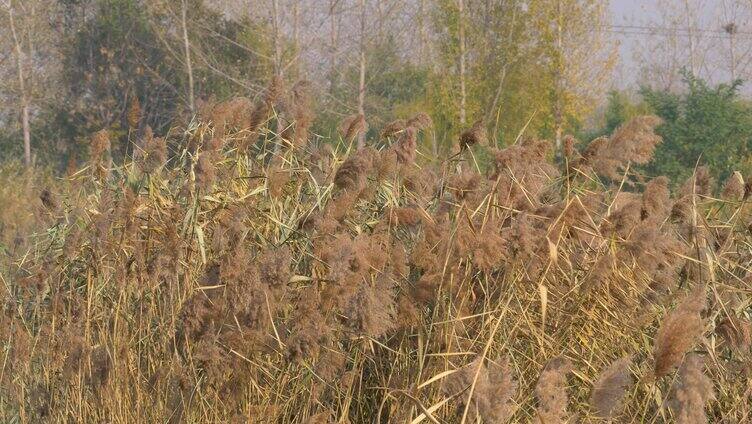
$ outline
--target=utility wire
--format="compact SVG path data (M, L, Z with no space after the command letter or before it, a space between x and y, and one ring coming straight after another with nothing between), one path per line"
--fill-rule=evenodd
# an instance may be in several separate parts
M723 30L719 30L692 28L690 29L678 27L665 27L626 25L602 25L597 29L593 29L589 31L599 31L614 34L633 36L663 36L667 37L672 36L687 37L694 36L699 33L698 37L708 39L728 40L732 37L737 40L752 40L752 32L738 31L730 34Z
M693 27L688 28L680 26L665 27L661 26L628 25L615 25L602 25L599 27L603 28L619 30L632 30L653 31L657 32L666 31L675 31L689 33L689 32L696 33L705 33L726 35L730 35L726 30L720 29L697 28ZM748 31L738 31L738 30L733 33L736 34L747 35L752 36L752 32Z

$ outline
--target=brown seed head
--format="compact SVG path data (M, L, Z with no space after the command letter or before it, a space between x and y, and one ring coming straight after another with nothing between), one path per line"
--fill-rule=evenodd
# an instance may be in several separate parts
M347 117L340 124L339 131L345 141L349 143L357 137L360 133L364 133L368 131L368 125L363 114L355 114Z
M392 137L405 129L407 125L406 121L402 119L398 119L387 124L382 130L380 134L382 138Z
M415 128L420 131L423 131L427 129L432 128L434 124L432 119L427 113L423 112L419 112L414 116L407 121L406 126L410 126Z
M741 200L745 194L745 184L744 179L741 173L736 170L726 181L723 188L722 193L722 197L724 200L735 201Z
M632 383L632 378L629 369L631 361L631 357L624 357L614 362L600 373L596 381L593 388L590 399L590 404L598 416L605 419L612 419L620 409L627 389Z
M699 355L690 353L684 361L679 371L678 377L671 389L669 401L669 406L675 417L677 424L702 424L708 422L705 405L715 398L713 383L711 379L704 374L704 359Z
M536 397L538 401L538 406L537 413L540 422L549 424L566 423L568 420L567 407L568 401L566 376L572 369L572 365L570 361L564 357L558 357L551 360L546 366L541 374L535 389Z
M660 378L679 365L683 357L692 347L702 332L704 327L700 313L705 307L705 294L704 287L698 286L672 311L665 317L659 329L655 339L654 355L655 363L655 376Z
M487 133L484 124L482 120L477 120L471 128L463 132L460 136L459 142L461 150L464 150L474 145L483 145L487 144Z
M141 111L142 113L140 102L137 96L133 96L128 109L127 114L127 121L129 126L132 130L137 129L141 118Z

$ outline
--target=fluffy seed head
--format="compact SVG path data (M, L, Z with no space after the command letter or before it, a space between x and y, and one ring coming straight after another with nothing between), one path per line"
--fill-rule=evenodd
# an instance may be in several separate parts
M423 112L419 112L414 116L407 121L406 126L413 127L420 131L424 131L425 130L433 127L433 121L431 117L427 113Z
M614 362L600 373L596 381L593 388L590 399L590 404L598 416L605 419L612 419L620 409L628 387L632 384L632 378L629 369L631 361L631 357L624 357Z
M700 314L705 306L705 294L704 287L698 285L678 306L665 317L659 329L655 340L654 355L655 365L654 369L656 378L664 376L681 363L682 358L692 347L702 332L704 325Z
M475 122L471 128L463 132L460 136L459 142L461 150L464 150L474 145L483 145L487 144L487 133L482 119Z
M355 114L347 117L340 123L339 130L343 138L346 142L350 142L356 138L360 133L364 133L368 131L368 125L365 119L365 116L361 114Z
M382 130L380 134L382 138L392 137L405 129L407 125L406 121L403 119L398 119L387 124Z
M745 192L745 184L744 179L741 173L736 170L726 181L723 188L722 193L722 198L725 200L737 201L743 199Z
M704 360L698 354L689 354L679 370L678 377L671 390L669 402L669 406L675 417L677 424L702 424L708 422L705 405L715 398L713 383L711 379L704 374Z
M540 376L535 391L536 397L538 401L538 407L537 412L540 423L552 424L565 423L568 421L567 407L568 401L566 376L572 369L572 365L570 361L564 357L558 357L549 361Z

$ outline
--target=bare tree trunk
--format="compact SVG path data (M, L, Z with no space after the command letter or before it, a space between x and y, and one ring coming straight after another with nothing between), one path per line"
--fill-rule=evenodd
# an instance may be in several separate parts
M426 7L425 0L420 0L419 5L419 17L418 21L419 27L419 39L420 37L419 51L420 63L424 65L427 61L426 54L427 56L427 46L428 42L427 39L426 16Z
M557 34L556 45L557 51L556 55L557 59L555 73L556 95L554 109L555 131L555 155L558 157L562 152L563 124L564 111L563 74L563 22L563 13L561 0L557 0L557 11L556 28Z
M10 27L14 42L16 55L17 71L21 101L21 115L23 136L24 152L24 163L27 168L31 167L30 131L29 102L28 94L26 90L23 63L23 56L20 39L18 39L13 11L13 3L9 0L8 8Z
M360 0L361 15L360 20L360 53L359 76L358 107L358 113L365 118L364 104L365 98L365 74L366 70L365 49L365 31L366 9L366 0ZM365 131L361 131L358 136L358 148L360 149L365 146Z
M460 87L460 108L459 112L460 124L466 124L466 68L465 59L466 61L465 43L464 12L464 0L458 0L459 49L460 51L459 65Z
M337 42L338 38L337 23L335 11L338 0L330 0L330 7L329 11L330 15L330 47L329 92L330 96L333 96L337 81L336 76L336 72Z
M491 119L494 118L493 136L494 143L497 143L499 123L500 103L506 79L508 68L512 59L508 54L506 54L503 65L499 74L498 84L497 87L492 105L486 117L486 122L490 122ZM509 24L508 40L504 41L511 42L512 38L512 34L516 25L517 17L516 11L512 11L512 18Z
M274 53L274 77L280 77L283 75L282 62L282 46L280 38L280 30L279 7L278 0L272 0L273 39Z
M188 93L189 107L192 114L195 113L194 79L192 65L190 49L190 43L187 28L187 9L186 0L182 0L181 20L183 35L185 59L188 77Z
M737 79L736 72L736 62L735 41L735 33L732 33L730 38L731 48L731 71L732 81L735 81Z
M486 122L491 122L489 121L495 116L493 115L498 113L497 110L499 107L499 103L502 95L507 73L507 65L505 64L502 68L499 77L497 88L491 108L488 111L486 118ZM495 123L493 128L493 136L495 140L498 133L498 119L495 119Z
M690 69L693 76L697 76L697 70L695 48L693 27L692 16L689 0L684 0L684 3L686 12L687 28L689 43L690 65Z
M428 30L426 22L427 18L426 0L420 0L419 3L418 15L419 35L419 64L424 66L428 64L430 67L430 51L428 43ZM438 158L438 141L435 133L431 133L431 150L434 158Z

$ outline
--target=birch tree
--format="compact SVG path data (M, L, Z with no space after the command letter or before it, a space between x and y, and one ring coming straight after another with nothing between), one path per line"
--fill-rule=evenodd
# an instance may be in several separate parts
M457 0L458 20L459 65L460 101L459 118L461 126L465 124L467 120L466 115L467 114L466 107L467 100L466 85L466 52L465 25L464 21L465 17L465 5L464 0Z
M365 116L366 72L366 0L359 0L360 14L360 30L359 53L359 73L358 96L358 113L365 118ZM358 149L365 147L365 131L361 131L358 136Z
M25 53L22 45L22 40L17 27L17 20L14 9L15 5L12 0L7 0L6 8L15 56L19 97L20 115L21 116L23 140L24 154L24 162L27 168L31 167L32 163L31 158L31 140L30 117L30 96L27 90L28 67ZM31 48L31 42L29 39L29 48Z
M542 47L543 59L553 79L553 85L551 91L551 106L554 122L554 136L557 154L561 151L563 134L566 128L567 120L580 118L591 111L599 96L603 96L616 60L616 53L615 45L605 33L599 30L607 23L607 3L596 0L540 0L531 3L531 7L537 19L538 37Z
M186 0L181 0L181 21L184 49L185 64L188 77L188 96L189 106L191 113L195 113L195 99L194 88L193 67L191 57L191 50L189 37L187 27L187 7Z
M61 85L62 59L59 48L59 28L52 25L59 7L55 0L0 0L0 41L0 101L13 108L0 108L0 126L5 120L10 128L15 128L11 121L18 122L20 128L19 135L18 150L23 152L23 161L27 168L31 166L37 152L32 151L32 142L37 139L36 132L35 117L43 110L61 99ZM48 153L54 149L45 149Z

